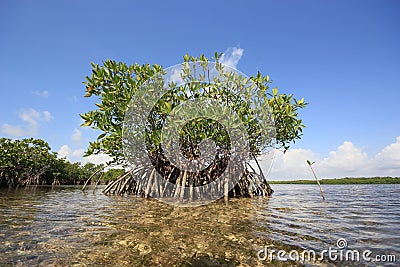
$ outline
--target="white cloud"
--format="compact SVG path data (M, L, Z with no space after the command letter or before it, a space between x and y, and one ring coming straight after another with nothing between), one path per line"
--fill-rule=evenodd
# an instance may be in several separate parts
M373 162L378 165L380 170L384 170L394 172L396 171L398 176L400 172L400 136L396 138L396 142L391 144L387 146L383 149L373 158Z
M41 112L31 108L29 109L22 109L19 113L19 118L24 122L24 126L18 125L3 124L1 128L2 132L3 133L13 137L18 137L27 135L32 136L36 135L38 133L40 125L39 126L39 121L44 121L48 122L53 119L52 115L49 111L45 111Z
M352 142L346 141L341 145L340 145L336 151L331 151L328 157L324 158L320 163L319 169L322 169L322 175L332 175L335 171L339 170L348 174L355 173L366 167L366 164L369 160L368 155L357 148L355 146Z
M67 97L67 101L71 102L72 103L77 103L79 100L77 96L73 95L74 96L69 96Z
M95 164L104 164L112 159L111 158L111 157L105 154L99 154L97 155L92 155L83 158L82 163L84 163L84 164L88 162Z
M73 131L73 133L71 137L71 140L79 144L82 138L82 133L79 129L75 128Z
M314 167L319 178L361 177L382 176L400 176L400 135L394 143L387 146L375 155L371 156L355 146L352 142L346 141L335 150L330 152L327 157L322 158L310 150L304 149L296 149L288 150L285 154L281 151L276 150L275 160L268 178L272 180L305 179L312 179L313 177L310 169L306 162L307 160L316 161ZM262 163L264 171L268 166Z
M41 117L41 119L48 122L49 121L53 119L53 118L50 112L48 111L43 111Z
M82 148L78 149L76 149L72 151L72 157L75 158L82 158L84 154L85 150Z
M178 85L183 84L181 83L185 83L184 82L181 76L182 74L182 68L180 65L178 68L178 66L172 70L172 72L167 80L175 83Z
M82 158L84 153L84 149L83 148L77 149L72 149L67 145L63 145L58 151L58 158L64 158L71 162L78 162L78 161L82 162Z
M67 146L69 145L64 145L58 150L57 154L58 152L58 158L65 158L69 160L69 156L71 153L71 149Z
M7 124L3 124L2 127L2 133L3 133L10 136L15 137L19 137L25 134L25 131L19 126L11 125Z
M220 62L233 68L236 68L239 61L243 55L244 51L244 49L236 47L230 47L232 48L228 48L223 54L220 60Z
M32 93L36 95L41 97L46 98L49 96L49 91L45 90L41 90L43 91L33 91Z
M71 140L73 141L73 145L64 144L58 151L58 158L64 158L71 162L80 162L83 164L89 163L100 164L104 164L111 160L111 157L105 154L92 155L85 157L84 156L86 149L81 147L82 140L86 140L81 130L75 127L71 135Z
M92 155L85 157L83 157L85 150L86 149L80 148L76 149L72 149L67 145L63 145L58 151L58 158L66 158L68 161L73 162L80 162L83 164L89 163L100 164L105 163L111 160L111 159L112 158L105 154Z
M315 158L315 154L311 150L303 149L292 149L283 153L282 151L278 150L275 151L275 158L272 164L272 167L269 175L270 179L293 179L307 177L309 176L309 170L306 161ZM268 164L269 167L269 162L260 161L262 166L263 166L263 170L266 170Z

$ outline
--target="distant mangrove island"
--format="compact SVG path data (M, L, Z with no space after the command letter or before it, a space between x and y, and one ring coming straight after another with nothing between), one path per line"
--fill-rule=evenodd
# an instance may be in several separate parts
M400 177L361 177L357 178L351 177L344 177L346 178L341 178L325 179L319 180L321 184L400 184ZM284 180L278 181L279 180L273 181L273 180L268 182L271 184L316 184L316 180L288 180L282 181Z

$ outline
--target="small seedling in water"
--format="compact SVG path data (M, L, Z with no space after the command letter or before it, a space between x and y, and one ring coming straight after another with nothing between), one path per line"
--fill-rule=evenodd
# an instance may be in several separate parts
M325 200L324 192L319 181L313 168L312 169L312 165L316 162L314 161L315 162L311 162L308 160L307 159L307 163L310 167L315 178L318 185L320 189L322 200Z

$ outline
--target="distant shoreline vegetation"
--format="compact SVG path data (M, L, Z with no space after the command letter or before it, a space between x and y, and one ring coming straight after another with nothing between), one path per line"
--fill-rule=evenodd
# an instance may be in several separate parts
M322 184L400 184L400 177L367 177L353 178L348 177L344 178L324 179L320 180L321 185ZM272 180L268 182L271 184L316 184L316 180L298 180L276 181L272 181Z
M97 183L106 183L111 180L115 179L120 175L124 173L124 169L111 169L105 172L103 164L97 165L90 163L82 164L78 162L72 163L64 158L59 158L57 152L52 152L48 143L40 139L27 138L19 140L15 140L7 138L0 138L0 187L15 187L31 185L82 185L87 181L91 174L95 173L96 175L92 176L92 182L97 180ZM101 170L101 173L97 173L96 170Z

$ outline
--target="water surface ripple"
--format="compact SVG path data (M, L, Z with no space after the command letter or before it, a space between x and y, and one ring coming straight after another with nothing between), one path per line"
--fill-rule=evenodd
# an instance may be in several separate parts
M266 245L276 249L285 248L312 249L318 252L336 246L337 239L346 238L349 249L370 250L375 254L396 255L397 265L400 260L400 185L324 185L326 201L321 202L318 187L313 185L273 185L275 192L271 199L237 199L230 201L228 206L221 200L206 206L191 208L174 207L152 200L133 197L104 196L100 190L83 192L78 187L36 187L17 189L0 189L0 266L58 265L63 266L96 266L100 265L133 266L168 266L172 265L185 266L199 265L220 266L253 266L265 264L257 259L256 252ZM327 265L358 265L355 263L331 263ZM397 266L395 262L380 265Z

